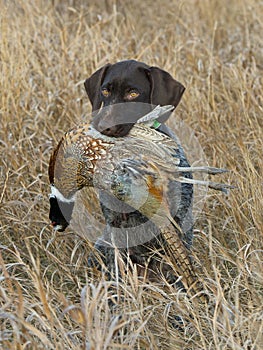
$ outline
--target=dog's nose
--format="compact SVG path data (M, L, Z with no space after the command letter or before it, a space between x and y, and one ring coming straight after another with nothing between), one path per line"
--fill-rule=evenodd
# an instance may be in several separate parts
M116 126L110 126L107 124L105 125L99 126L99 131L103 134L109 136L119 136L117 135L118 129L118 127Z
M100 132L106 135L109 135L110 136L112 132L114 132L116 127L114 125L110 125L107 121L103 120L102 120L98 123L97 130Z

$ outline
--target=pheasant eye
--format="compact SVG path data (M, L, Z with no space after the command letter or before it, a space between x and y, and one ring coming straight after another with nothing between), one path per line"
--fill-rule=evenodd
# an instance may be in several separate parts
M101 91L101 92L104 97L108 97L110 95L110 91L106 88L103 88Z

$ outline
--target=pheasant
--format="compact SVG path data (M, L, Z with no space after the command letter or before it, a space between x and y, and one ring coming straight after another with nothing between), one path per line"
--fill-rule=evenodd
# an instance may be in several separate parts
M50 159L49 170L49 179L51 186L50 202L51 206L50 217L55 228L63 231L71 216L76 194L80 190L84 187L94 187L98 189L108 191L121 201L126 203L140 212L157 226L167 244L167 254L173 263L178 273L182 278L182 283L186 289L199 294L201 291L189 251L183 243L180 237L181 228L174 220L170 213L167 200L169 189L168 184L171 178L179 182L204 185L222 191L226 191L232 186L207 181L203 181L186 178L181 175L185 172L204 172L212 175L224 172L227 170L211 167L179 167L179 160L176 156L178 149L177 143L169 137L156 131L154 125L159 116L169 110L169 106L159 107L158 107L138 121L126 136L118 138L109 137L100 133L90 124L85 124L74 128L65 133L55 149ZM67 218L62 223L55 220L56 215Z

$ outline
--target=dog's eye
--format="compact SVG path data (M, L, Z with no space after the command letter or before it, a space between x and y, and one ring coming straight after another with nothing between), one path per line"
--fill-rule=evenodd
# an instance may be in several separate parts
M139 92L135 91L131 91L126 95L126 99L131 100L132 100L139 96Z
M110 91L108 89L104 88L101 90L101 92L104 97L108 97L110 95Z

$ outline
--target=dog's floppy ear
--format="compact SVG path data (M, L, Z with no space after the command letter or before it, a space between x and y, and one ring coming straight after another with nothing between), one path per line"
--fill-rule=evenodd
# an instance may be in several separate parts
M157 67L152 66L145 70L149 78L151 86L151 103L154 105L173 105L176 109L176 107L180 101L183 94L185 90L185 88L181 83L177 81L167 72ZM168 118L170 114L165 115L159 119L160 122L165 122Z
M100 97L100 89L102 82L107 70L111 65L112 64L107 64L95 72L88 78L85 80L84 85L86 91L88 95L90 101L92 105L92 111L98 110L99 109L101 104Z

